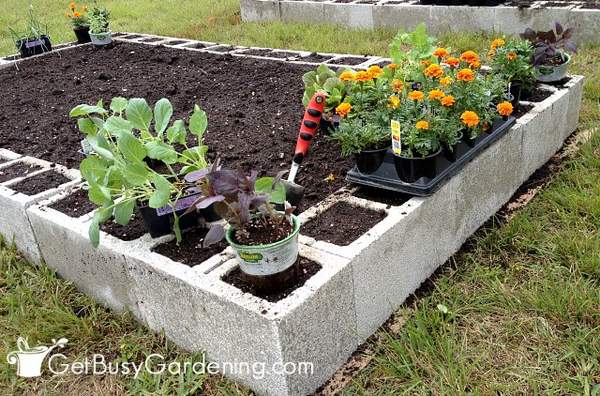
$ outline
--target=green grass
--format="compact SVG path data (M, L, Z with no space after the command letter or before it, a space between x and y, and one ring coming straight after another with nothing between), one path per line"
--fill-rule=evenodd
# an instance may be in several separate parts
M405 324L393 332L381 332L380 340L374 344L375 358L342 393L347 395L432 394L591 394L600 382L600 236L600 134L594 134L576 157L567 161L538 195L508 223L499 223L477 234L473 250L456 255L436 279L434 291L400 309L395 316ZM32 267L22 261L12 249L2 246L0 250L0 357L14 348L17 335L42 342L62 335L72 341L63 352L73 359L99 351L118 359L139 360L151 352L164 354L168 360L185 361L201 358L181 351L161 335L152 334L127 315L119 316L99 306L45 268ZM130 1L104 0L114 15L113 29L152 33L245 45L384 55L395 31L364 32L328 25L265 23L240 23L238 0ZM213 377L147 377L45 377L31 382L15 378L14 369L0 360L0 388L10 394L241 394L248 392L228 381ZM598 46L585 46L574 59L573 71L587 76L579 129L596 129L600 123L600 69L596 64L600 51ZM34 2L39 12L44 14L55 43L74 39L64 15L67 1L39 0ZM440 39L456 49L482 49L488 37L474 34L447 34ZM13 24L23 0L5 0L0 25ZM5 31L0 32L0 54L15 52ZM448 308L447 314L438 308L440 304Z

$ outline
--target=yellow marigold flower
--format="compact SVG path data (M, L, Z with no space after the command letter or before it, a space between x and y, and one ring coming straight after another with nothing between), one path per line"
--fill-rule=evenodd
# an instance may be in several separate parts
M445 87L449 85L453 82L453 79L451 77L447 76L440 79L440 84Z
M348 115L352 108L351 104L345 102L343 103L342 103L336 107L336 114L337 114L341 117L345 117Z
M442 91L438 89L434 89L429 92L428 96L430 100L438 100L442 99L445 95L446 94Z
M424 93L421 91L412 91L408 94L408 98L412 100L418 101L422 101L424 98Z
M498 48L496 47L501 47L505 45L505 40L501 38L496 38L498 39L493 40L491 44L491 48L494 49Z
M397 96L393 95L389 97L388 102L388 107L392 109L397 109L400 105L400 98Z
M458 58L454 57L450 57L445 60L445 63L449 65L450 67L455 68L459 66L460 61Z
M461 121L468 127L476 127L479 123L480 120L478 115L475 112L471 111L466 111L462 113L461 117Z
M506 117L511 115L513 111L513 105L509 102L505 101L500 103L497 106L497 110L499 114Z
M82 15L78 12L76 11L74 12L73 13L73 17L78 18Z
M404 83L399 79L395 79L393 80L392 81L392 87L395 92L400 92L402 91L404 87Z
M489 58L493 58L495 56L496 52L494 49L490 49L487 54L488 59Z
M76 6L75 2L70 2L69 7L71 10L75 10Z
M391 70L395 70L399 67L398 65L394 63L391 63L386 66L386 67L390 69Z
M451 95L446 95L441 99L441 103L443 106L450 107L454 105L455 103L455 98Z
M374 78L378 78L382 76L383 74L384 73L382 68L376 65L372 65L374 66L370 66L367 71L373 79Z
M460 56L460 60L464 61L470 64L476 61L480 61L479 56L476 52L472 51L464 51Z
M516 53L511 51L507 55L507 59L510 61L512 61L516 59L517 58L517 54Z
M465 68L465 69L460 70L456 76L459 81L464 81L469 82L473 81L475 77L474 72L470 69Z
M416 123L416 128L420 130L428 130L429 128L429 123L426 121L421 120Z
M347 70L343 72L342 72L339 77L341 81L350 81L354 80L354 76L355 76L354 72Z
M371 74L367 71L362 70L364 71L359 71L354 75L354 79L355 81L364 82L372 80L372 78Z
M430 64L424 71L424 75L428 77L434 78L438 78L442 77L444 73L442 68L439 65L435 64Z
M441 59L446 58L449 54L448 50L445 48L439 47L441 48L437 48L433 53L433 55Z
M481 67L481 62L479 61L475 61L471 63L470 64L469 66L473 69L477 69Z

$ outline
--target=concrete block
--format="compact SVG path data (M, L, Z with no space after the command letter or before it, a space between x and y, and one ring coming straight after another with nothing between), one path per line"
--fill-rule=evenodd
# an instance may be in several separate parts
M564 26L574 27L574 40L579 43L596 43L600 42L599 34L600 32L600 10L580 9L572 9L569 13L568 25L565 20Z
M0 148L0 160L5 161L7 162L1 162L0 163L0 168L7 165L8 160L9 161L15 160L21 157L21 155L16 153L9 150Z
M282 1L279 4L280 20L284 22L296 22L315 23L316 21L323 22L331 22L323 16L324 9L323 11L324 4L317 2Z
M338 24L352 28L363 29L372 29L376 26L374 24L373 11L374 7L370 4L366 4L330 3L323 3L323 11L322 15L323 21L330 23Z
M375 7L373 10L373 24L375 28L383 28L403 30L407 31L412 30L421 22L425 22L429 29L431 27L429 22L430 12L429 8L418 5L402 5L386 5Z
M242 21L250 22L272 20L279 20L280 18L279 2L269 0L265 1L251 0L240 0L241 12Z
M523 32L528 26L536 30L548 30L554 25L554 21L568 21L570 10L566 8L523 8L504 6L494 7L493 30L507 34L518 34Z

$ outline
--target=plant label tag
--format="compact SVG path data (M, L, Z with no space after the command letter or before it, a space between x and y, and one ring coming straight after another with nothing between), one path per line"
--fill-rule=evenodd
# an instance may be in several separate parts
M81 141L81 143L82 153L87 156L93 153L93 149L90 143L85 139Z
M26 41L25 43L25 47L28 48L32 48L37 46L44 45L44 43L42 39L38 39L36 40L30 41Z
M175 211L179 211L182 210L187 209L192 206L201 194L200 192L196 194L190 195L179 199L175 205ZM156 209L158 216L163 216L174 212L172 205L166 205Z
M400 125L399 121L395 120L391 120L392 143L392 147L394 155L400 155L402 151L401 146L401 134Z

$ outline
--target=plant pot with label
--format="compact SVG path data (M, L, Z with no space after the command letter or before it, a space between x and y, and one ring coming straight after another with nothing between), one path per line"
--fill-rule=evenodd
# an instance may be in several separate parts
M572 58L568 53L560 52L553 58L552 58L545 64L535 66L535 74L537 81L547 83L557 82L565 78Z
M39 37L16 40L15 44L19 51L22 58L31 57L29 56L38 55L52 50L51 42L49 36L43 35Z
M407 183L413 183L424 177L432 180L436 176L437 168L437 159L441 156L442 150L441 148L435 152L424 157L408 157L400 155L394 155L394 163L398 177L403 181Z
M140 203L138 209L142 217L147 230L153 238L167 235L173 232L173 227L175 223L175 215L177 215L180 229L185 230L192 228L198 225L200 220L200 212L197 210L188 211L189 207L193 205L198 196L196 195L191 195L179 199L175 204L175 210L170 205L155 209L149 207L147 202Z
M90 35L91 43L97 46L106 46L112 43L112 32L108 32L98 33L94 33L90 32L89 35Z

